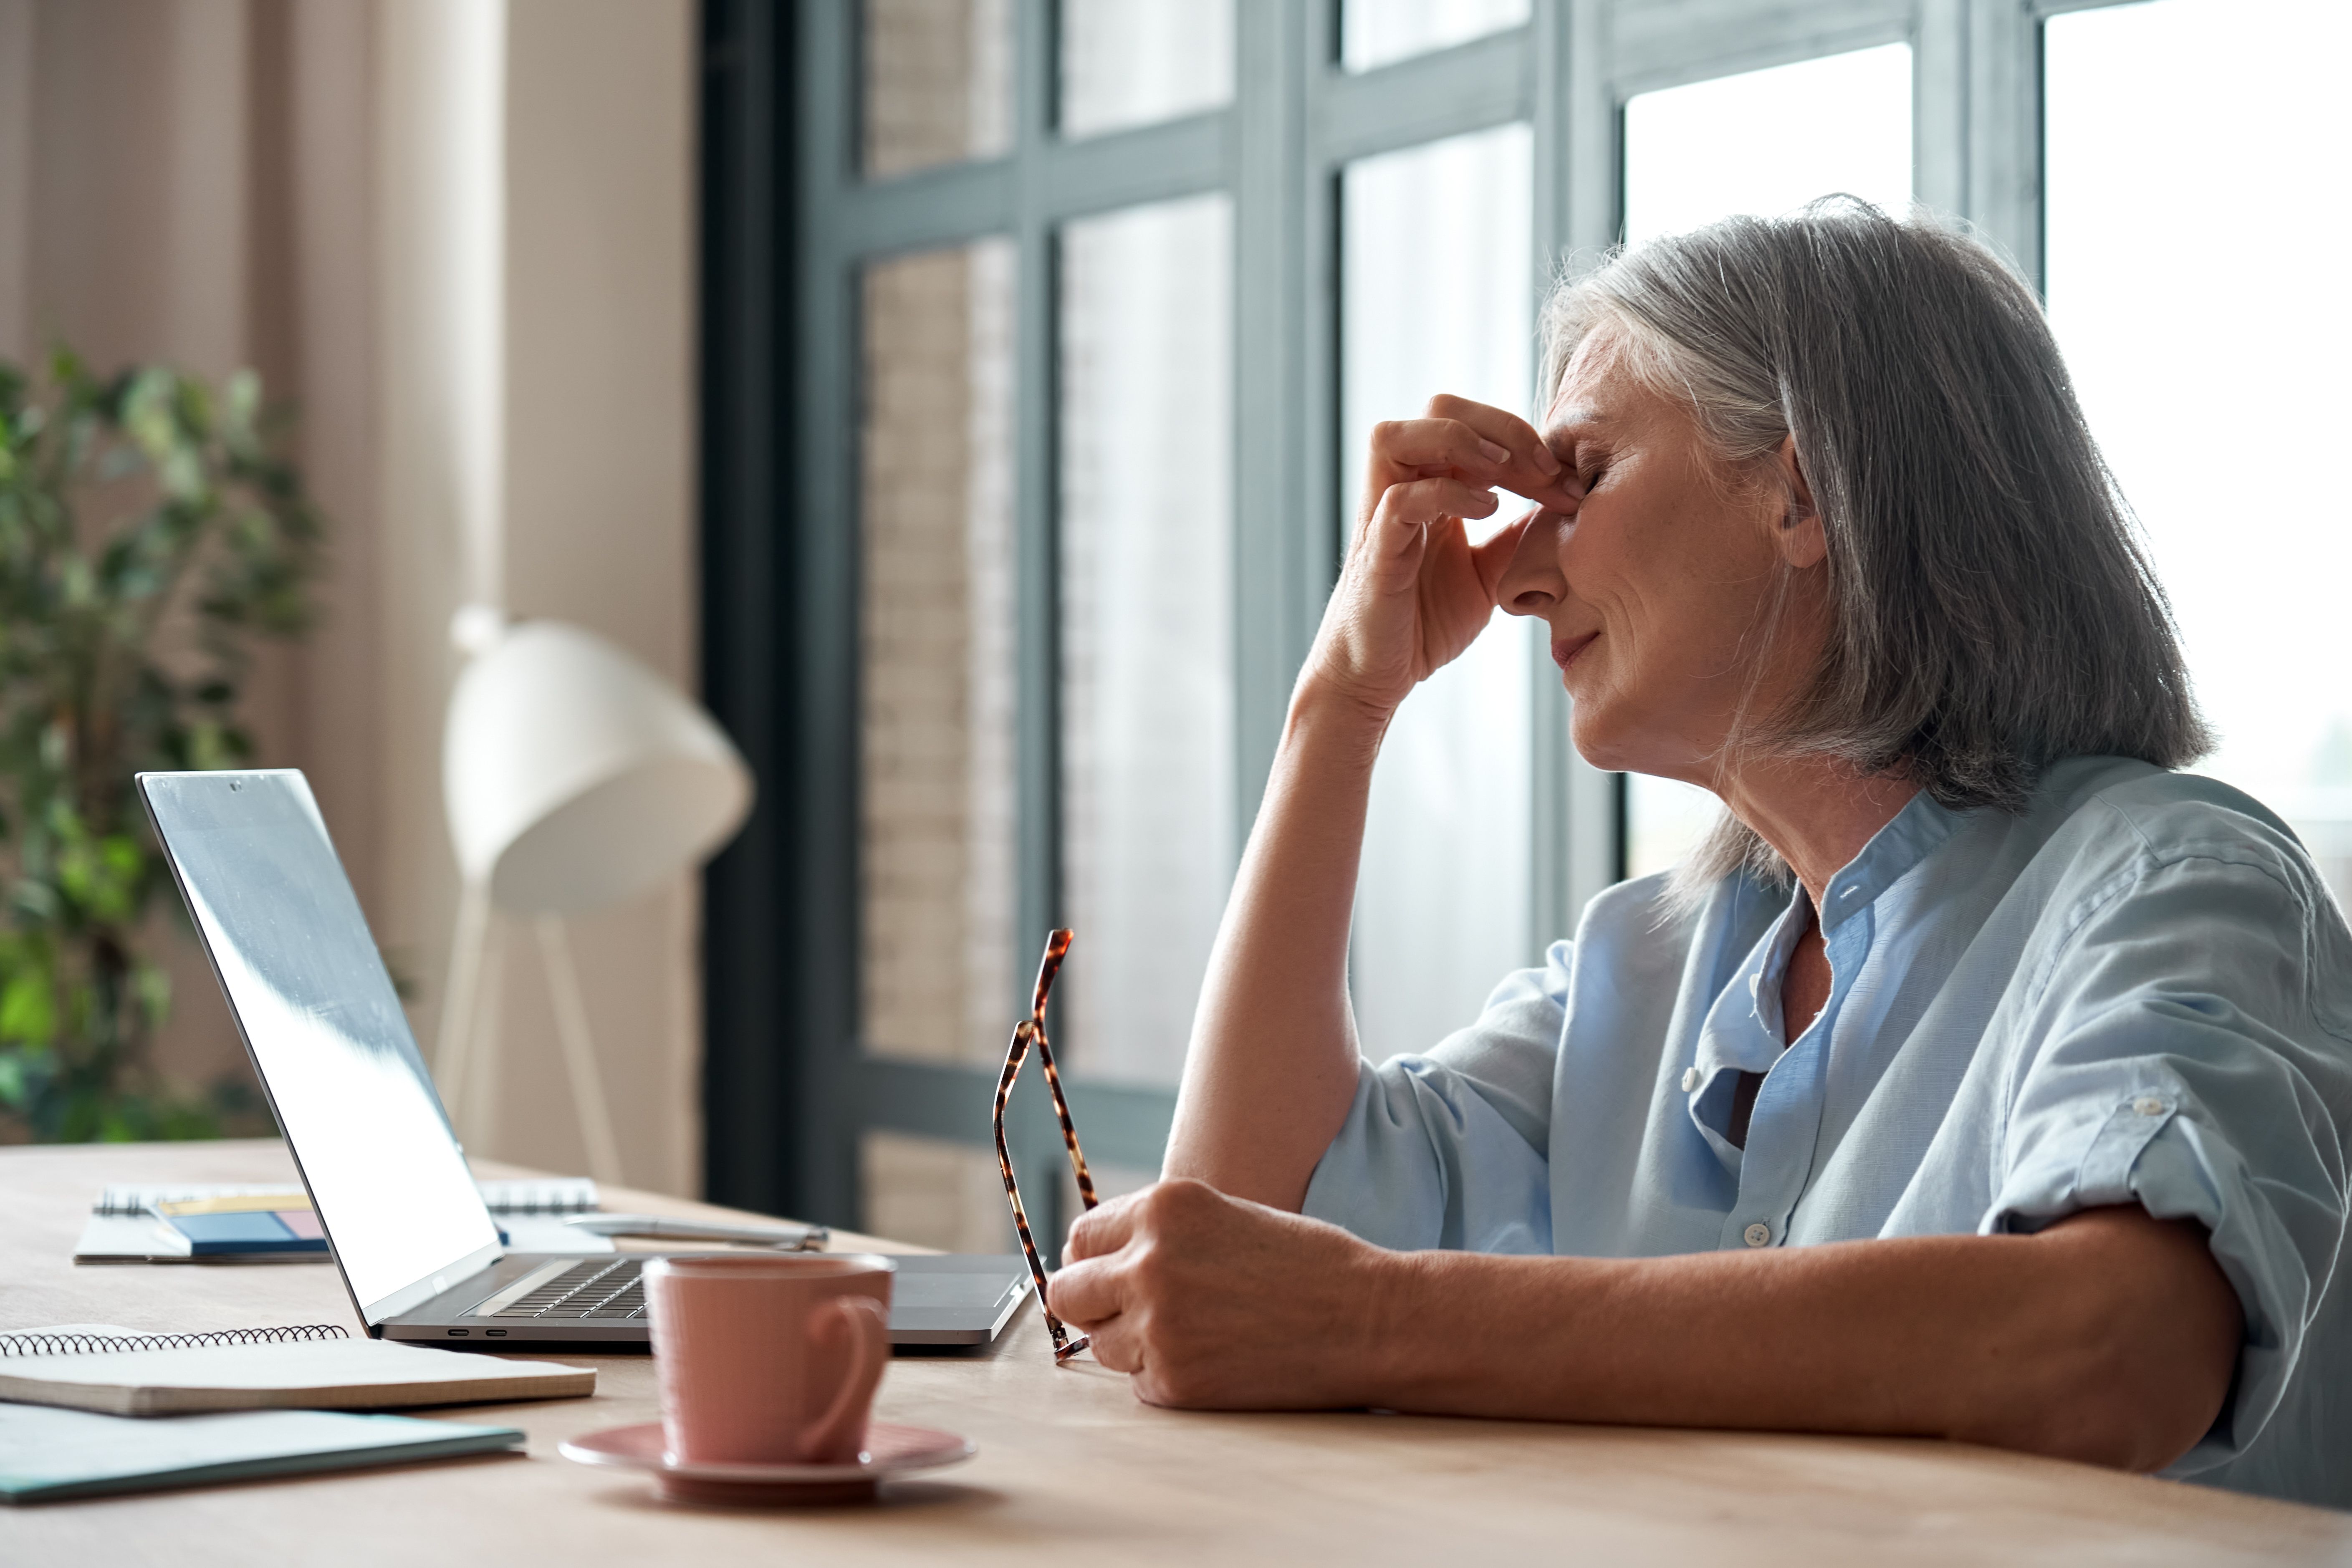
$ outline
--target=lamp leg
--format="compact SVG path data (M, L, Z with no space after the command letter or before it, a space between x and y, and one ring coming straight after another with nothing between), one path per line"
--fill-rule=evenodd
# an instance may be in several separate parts
M456 922L433 1068L452 1128L458 1129L466 1094L482 961L490 910L487 884L469 881L463 888Z
M572 1088L581 1132L593 1177L601 1184L619 1186L623 1181L620 1155L604 1093L588 1019L562 921L553 915L541 914L534 921Z

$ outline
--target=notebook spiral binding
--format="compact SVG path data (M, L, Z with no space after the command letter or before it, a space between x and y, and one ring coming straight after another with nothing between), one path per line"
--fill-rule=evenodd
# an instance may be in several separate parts
M0 1357L89 1353L269 1343L348 1338L348 1330L339 1325L310 1324L183 1333L141 1334L121 1336L32 1333L0 1334Z

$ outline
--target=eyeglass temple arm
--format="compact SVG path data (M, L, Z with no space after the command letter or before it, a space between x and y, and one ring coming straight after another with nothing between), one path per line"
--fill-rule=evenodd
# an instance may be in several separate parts
M1088 1346L1087 1335L1071 1339L1063 1324L1046 1304L1047 1280L1018 1189L1005 1134L1004 1115L1012 1089L1025 1058L1030 1038L1043 1038L1031 1021L1025 1020L1015 1027L994 1097L992 1129L1001 1173L1013 1215L1018 1237L1037 1292L1040 1309L1050 1332L1057 1364ZM1075 1151L1075 1139L1057 1089L1054 1096L1066 1133ZM1091 1184L1081 1169L1081 1186L1091 1208Z
M1071 1162L1084 1208L1090 1211L1100 1203L1080 1146L1052 1051L1045 1020L1050 992L1073 940L1073 932L1066 929L1050 931L1033 993L1033 1011L1029 1024L1051 1100ZM1009 1078L1001 1090L1009 1095Z

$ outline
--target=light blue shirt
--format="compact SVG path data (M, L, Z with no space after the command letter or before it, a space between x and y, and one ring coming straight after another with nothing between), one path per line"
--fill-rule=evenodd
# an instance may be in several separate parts
M1826 885L1821 921L1834 983L1817 1020L1783 1051L1780 983L1807 910L1802 899L1746 876L1727 879L1695 914L1672 913L1662 876L1622 883L1591 900L1573 941L1499 985L1476 1022L1422 1054L1361 1066L1351 1113L1312 1177L1304 1209L1383 1247L1625 1258L1925 1234L2031 1232L2084 1207L2137 1202L2158 1218L2194 1217L2243 1306L2245 1330L2234 1386L2210 1433L2168 1473L2263 1493L2352 1505L2352 1323L2332 1279L2347 1222L2347 1119L2352 1119L2352 935L2301 845L2267 809L2221 784L2116 758L2081 758L2053 767L2025 813L1950 812L1918 795ZM1743 1150L1725 1137L1740 1070L1765 1073Z

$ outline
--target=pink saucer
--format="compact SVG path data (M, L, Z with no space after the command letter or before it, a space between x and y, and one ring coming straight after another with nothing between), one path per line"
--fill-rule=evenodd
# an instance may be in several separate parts
M558 1452L578 1463L646 1471L655 1475L658 1494L667 1500L743 1506L837 1503L870 1500L879 1480L899 1474L959 1463L977 1451L969 1439L940 1429L880 1422L870 1422L857 1463L808 1465L799 1464L673 1463L667 1455L662 1424L656 1421L610 1428L561 1443Z

